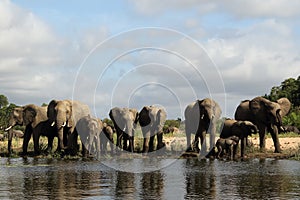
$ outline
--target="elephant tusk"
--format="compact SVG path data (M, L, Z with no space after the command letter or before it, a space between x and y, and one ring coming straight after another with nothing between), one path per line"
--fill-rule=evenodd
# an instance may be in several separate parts
M4 130L7 131L11 129L12 127L13 126L10 126Z
M67 126L66 125L66 122L64 122L62 126L63 127Z
M51 128L52 127L55 125L55 121L54 120L51 124Z

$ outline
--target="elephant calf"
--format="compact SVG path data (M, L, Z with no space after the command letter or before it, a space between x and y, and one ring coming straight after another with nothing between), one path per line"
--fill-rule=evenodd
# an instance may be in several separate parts
M233 136L238 136L241 141L241 157L245 156L244 155L245 148L247 141L247 137L252 135L250 134L253 134L258 133L258 129L256 125L249 121L239 121L231 119L226 119L224 123L224 125L220 135L220 138L227 138Z
M102 131L103 127L102 121L100 119L94 118L89 115L84 117L79 120L76 126L76 129L79 135L82 143L82 155L85 157L89 155L92 151L94 147L95 148L97 157L101 156L100 155L100 135Z
M100 135L100 147L101 153L106 153L107 151L107 144L109 141L111 152L112 155L114 148L113 131L113 128L105 123L103 123L103 127L102 131Z
M238 146L239 141L239 137L235 136L231 136L227 138L219 138L216 143L217 151L218 149L217 157L218 159L226 153L230 159L230 160L234 160L232 159L235 158L236 150Z

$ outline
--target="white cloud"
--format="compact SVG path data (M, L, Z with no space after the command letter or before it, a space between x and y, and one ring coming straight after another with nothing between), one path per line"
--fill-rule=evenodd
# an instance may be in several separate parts
M44 101L49 94L58 94L58 92L50 89L52 87L57 87L57 85L62 85L57 78L59 73L63 72L62 65L62 60L61 53L62 41L53 32L50 27L31 12L21 8L7 0L0 2L0 72L1 76L0 83L4 94L12 98L11 101L20 104L28 103L37 101L37 99Z
M163 1L157 0L128 0L133 4L136 11L141 14L146 15L162 14L166 12L174 10L178 12L183 11L183 12L189 9L197 9L198 13L202 15L213 12L220 12L227 13L234 16L239 17L281 17L286 18L298 16L300 15L299 11L300 3L298 0L263 0L265 1L257 0L246 0L248 1L230 0L221 1L215 0L189 0L181 1L167 0Z

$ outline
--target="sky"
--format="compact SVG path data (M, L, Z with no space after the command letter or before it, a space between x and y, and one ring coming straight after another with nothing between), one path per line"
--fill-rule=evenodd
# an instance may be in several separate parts
M10 102L20 105L49 103L53 99L71 99L81 101L89 105L94 116L106 118L111 107L133 107L139 110L145 105L157 105L165 108L169 119L184 118L184 110L187 105L197 99L212 98L218 102L222 109L222 116L232 118L237 105L243 100L249 99L269 93L271 88L278 85L287 78L297 78L300 74L300 11L299 13L300 1L292 0L251 0L247 1L185 0L123 0L100 1L92 0L83 1L75 0L52 1L16 0L0 0L0 93L6 95Z

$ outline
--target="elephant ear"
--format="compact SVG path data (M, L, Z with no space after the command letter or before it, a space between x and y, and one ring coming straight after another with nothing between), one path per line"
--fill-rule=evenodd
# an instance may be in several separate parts
M31 123L33 123L37 114L37 113L33 106L31 105L27 105L29 106L25 106L23 111L23 115L24 125L26 126Z
M149 115L149 113L150 107L148 106L144 106L140 112L139 113L139 119L138 117L139 122L142 127L149 125L151 123L151 119Z
M286 98L281 98L277 100L277 102L280 106L281 111L280 112L281 117L283 117L287 115L290 110L291 106L291 102Z
M47 117L50 119L54 120L55 118L55 108L57 104L57 100L52 100L49 104L47 108Z

